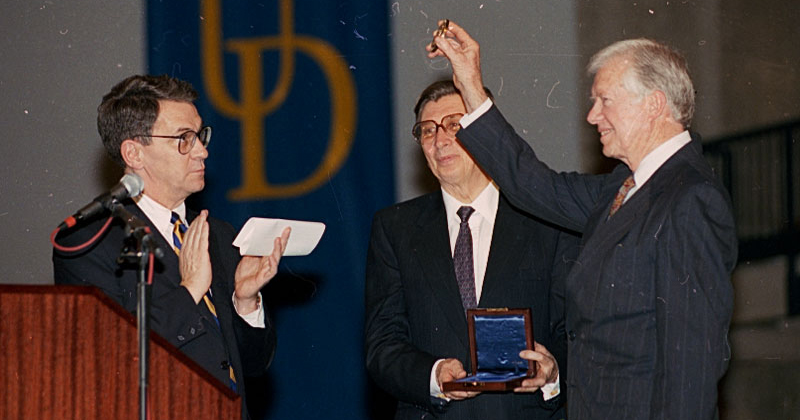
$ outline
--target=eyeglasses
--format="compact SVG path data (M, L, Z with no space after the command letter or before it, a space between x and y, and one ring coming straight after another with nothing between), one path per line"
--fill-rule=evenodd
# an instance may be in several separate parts
M178 150L180 154L188 154L192 149L198 139L204 147L208 147L211 139L212 130L210 126L202 127L198 133L192 130L187 131L179 135L172 136L164 135L138 135L133 137L142 137L161 138L178 139Z
M435 137L439 128L441 128L447 134L454 137L461 127L459 120L465 115L462 113L453 113L442 118L441 123L437 123L432 120L427 120L418 122L413 126L412 133L417 142L423 145L430 143Z

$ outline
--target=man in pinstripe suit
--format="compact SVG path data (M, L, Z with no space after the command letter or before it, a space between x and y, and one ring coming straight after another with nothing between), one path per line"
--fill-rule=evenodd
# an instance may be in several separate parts
M699 138L688 132L694 108L694 89L683 57L667 46L645 39L619 41L594 55L588 67L594 79L588 122L598 127L604 155L622 161L611 173L599 176L554 172L539 160L529 145L517 135L490 99L483 95L478 44L459 26L451 23L446 34L434 40L439 49L429 56L445 55L453 65L454 81L461 91L467 111L458 136L464 146L507 195L511 203L545 220L583 233L580 253L566 281L566 326L568 341L567 415L572 419L712 419L717 417L717 383L726 370L730 352L726 338L734 303L730 275L736 262L737 242L729 197L702 156ZM539 386L543 378L529 380L527 386Z

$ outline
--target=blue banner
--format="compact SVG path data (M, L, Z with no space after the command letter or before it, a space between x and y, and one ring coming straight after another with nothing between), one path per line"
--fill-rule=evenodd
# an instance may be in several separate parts
M264 290L278 332L278 350L267 381L248 387L248 398L261 410L255 418L284 419L356 419L369 417L363 353L363 290L365 257L372 213L394 201L387 3L368 0L342 1L290 0L233 2L229 1L169 2L150 0L148 4L148 56L150 74L168 74L191 82L201 95L196 105L205 125L214 127L206 167L206 190L190 198L189 206L195 209L207 208L213 216L229 221L239 229L250 216L322 221L328 227L317 249L308 257L285 257L281 263L281 273Z

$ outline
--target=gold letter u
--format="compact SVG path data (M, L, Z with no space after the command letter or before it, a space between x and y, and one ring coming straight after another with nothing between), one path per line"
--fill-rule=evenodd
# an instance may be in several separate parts
M312 191L334 175L342 166L351 149L356 127L356 99L354 82L340 53L326 41L306 36L295 36L293 28L293 6L290 0L280 0L280 34L276 36L238 39L233 39L226 42L227 51L237 54L240 62L239 87L241 102L237 103L227 91L224 79L221 14L220 0L203 0L200 14L205 18L201 23L201 48L204 87L210 102L222 115L241 121L242 139L241 143L242 169L241 185L228 193L230 200L272 199L299 196ZM330 139L322 161L308 177L296 183L279 185L270 184L266 177L263 119L285 101L294 75L295 51L303 52L319 64L330 88L331 99ZM277 83L269 97L263 100L263 77L261 51L277 48L280 55L280 68Z

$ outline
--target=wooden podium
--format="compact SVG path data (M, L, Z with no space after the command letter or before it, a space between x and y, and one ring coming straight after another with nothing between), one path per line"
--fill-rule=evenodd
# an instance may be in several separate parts
M134 317L96 288L76 286L0 286L0 379L3 384L0 393L0 419L130 419L138 419L138 352L136 322ZM241 402L239 397L161 337L151 332L149 362L149 408L151 420L241 419Z

